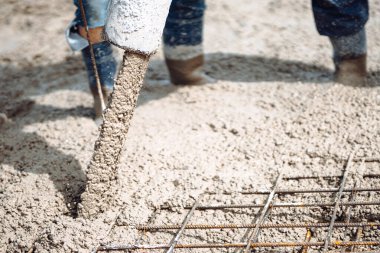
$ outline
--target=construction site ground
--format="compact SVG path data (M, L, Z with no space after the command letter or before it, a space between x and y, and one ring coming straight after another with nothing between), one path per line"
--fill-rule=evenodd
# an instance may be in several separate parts
M327 38L317 35L309 0L270 0L266 1L228 0L209 1L205 25L205 42L206 72L217 81L203 86L181 87L170 85L161 50L152 59L132 122L120 169L120 186L126 203L112 231L108 233L112 219L93 222L74 217L79 194L85 188L86 170L99 130L93 120L92 101L80 53L72 53L65 41L64 30L73 17L74 8L71 1L15 0L3 0L0 10L0 114L0 183L0 252L86 252L100 243L134 243L141 235L128 226L135 224L179 224L186 214L181 207L192 204L203 191L233 192L271 188L279 170L286 175L341 175L345 159L357 147L357 157L380 157L380 2L371 0L370 20L367 25L369 86L358 88L332 83L332 50ZM198 213L190 223L239 223L253 221L254 211L207 211L206 215ZM182 242L239 242L244 232L230 229L188 235ZM265 230L261 235L260 241L304 240L305 229L294 232ZM221 196L208 203L261 203L265 198ZM306 222L318 222L332 211L325 207L324 213L315 209L306 212ZM355 218L365 214L379 221L380 207L376 206L354 213ZM313 182L297 181L292 187L328 187L326 181L318 180ZM380 173L380 163L367 163L362 168L365 173ZM289 216L293 212L288 210L277 215L278 221L290 223ZM363 182L362 187L380 187L380 179ZM167 243L173 234L158 235L156 243ZM367 239L380 240L380 233L371 233ZM156 212L159 206L173 207L169 210ZM332 194L326 196L325 201L333 201Z

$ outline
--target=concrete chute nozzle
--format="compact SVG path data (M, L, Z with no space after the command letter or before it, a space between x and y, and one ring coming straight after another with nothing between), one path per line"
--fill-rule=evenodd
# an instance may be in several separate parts
M113 44L127 51L141 54L150 55L154 53L159 47L163 31L170 6L172 0L110 0L108 8L108 14L105 27L105 34L107 39Z

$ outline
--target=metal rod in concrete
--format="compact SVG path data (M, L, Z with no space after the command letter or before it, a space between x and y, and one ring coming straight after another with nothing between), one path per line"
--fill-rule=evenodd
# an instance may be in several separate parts
M342 176L340 175L325 175L323 176L299 176L285 177L282 179L287 180L295 180L312 179L330 179L339 178ZM380 174L376 174L374 173L372 174L367 174L363 175L363 178L380 178Z
M309 242L311 241L312 233L311 229L308 228L305 236L305 242ZM309 246L302 246L301 251L300 249L300 253L308 253Z
M339 191L339 188L321 188L319 189L281 189L277 191L277 194L294 194L301 193L299 194L312 193L334 193ZM352 191L359 192L363 192L370 191L368 192L375 191L380 191L380 188L347 188L343 189L343 192L354 192ZM254 194L261 195L268 194L271 192L267 190L262 190L260 191L243 191L239 193L246 195ZM233 193L229 193L225 192L224 194L231 194Z
M256 227L256 223L248 224L217 224L213 225L209 224L189 224L185 226L185 229L192 230L201 229L199 230L210 229L233 229L254 228ZM276 224L272 223L262 224L258 226L263 229L284 228L322 228L329 227L329 221L324 223L292 223ZM348 223L344 222L336 222L333 227L340 228L347 228L380 227L380 222L352 222ZM155 232L159 230L171 230L180 229L182 225L173 224L169 225L137 225L135 228L138 230L144 231Z
M270 207L275 208L290 208L297 207L301 208L310 207L326 207L335 206L335 202L321 203L318 202L314 203L295 202L293 203L276 203L271 205ZM261 208L265 205L263 204L238 204L234 205L218 205L202 206L198 206L197 210L213 210L226 209L247 208ZM349 202L343 202L338 205L344 206L348 206L353 205L351 206L364 205L380 205L380 201L353 201ZM191 207L185 207L185 209L191 209Z
M98 251L138 250L146 250L167 249L171 246L166 244L144 245L128 245L111 245L99 246ZM261 248L280 247L300 247L304 246L313 247L320 247L324 245L324 242L259 242L255 243L250 244L252 248L256 248L261 247ZM224 248L245 248L247 245L247 243L208 243L204 244L177 244L174 249L201 249ZM380 241L362 241L358 242L348 241L333 241L328 245L332 247L355 246L380 246Z
M265 205L261 211L260 215L257 221L256 220L256 225L253 231L249 237L248 235L247 245L245 249L245 253L249 253L250 249L252 248L250 244L257 242L258 237L260 232L260 226L264 221L275 195L279 184L280 183L282 178L282 174L280 173L277 178L272 190L267 199Z
M165 252L168 253L172 253L180 238L188 223L197 207L199 202L199 198L194 204L192 208L188 213L185 218L181 226L171 241L169 245L170 245L169 249Z
M333 211L333 213L331 219L330 224L327 235L325 239L324 249L323 252L327 252L331 239L337 212L339 208L343 191L346 181L349 172L352 164L352 161L354 157L354 153L355 152L351 153L348 159L340 184L339 190L336 195L335 200L334 199L335 205Z

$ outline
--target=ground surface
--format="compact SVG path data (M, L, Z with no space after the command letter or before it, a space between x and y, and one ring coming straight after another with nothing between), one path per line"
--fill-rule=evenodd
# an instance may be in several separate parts
M214 84L197 87L174 87L168 84L168 77L160 52L152 61L132 124L120 171L121 184L128 203L117 220L117 225L130 225L136 223L179 223L185 214L176 211L154 212L160 205L179 206L192 203L204 190L233 192L270 187L279 169L287 174L340 174L343 164L337 160L347 157L355 147L359 148L357 156L380 156L380 31L380 4L372 0L371 19L368 25L368 39L369 87L356 88L332 83L331 49L327 39L318 35L314 26L309 1L293 0L254 1L250 0L210 0L206 20L205 37L206 71L218 81ZM76 201L85 184L86 165L91 157L98 130L92 119L92 99L87 87L84 67L78 54L73 54L65 43L63 32L73 15L73 7L69 1L3 0L0 9L0 114L0 174L0 252L56 252L87 251L100 242L135 242L138 235L124 227L117 226L107 236L108 221L94 224L80 219L74 219ZM247 213L239 216L233 212L212 212L205 215L197 214L192 223L209 222L216 223L249 222L254 213ZM227 230L190 236L186 241L209 242L241 241L242 233ZM303 230L298 233L277 233L263 232L261 240L280 239L290 235L297 239L305 237ZM372 220L379 220L379 208L372 208L357 214L372 214ZM379 164L373 163L365 165L365 172L380 172ZM323 216L320 211L311 212L307 221L320 221ZM166 234L151 242L164 243L171 237ZM368 238L379 239L379 234L371 233ZM307 183L298 182L294 186L308 187ZM235 197L234 202L253 200ZM320 181L315 187L328 185ZM380 185L380 179L369 185ZM284 213L278 221L284 222Z

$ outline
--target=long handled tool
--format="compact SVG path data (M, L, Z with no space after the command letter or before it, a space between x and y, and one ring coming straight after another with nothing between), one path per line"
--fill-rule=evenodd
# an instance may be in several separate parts
M99 137L95 144L95 149L87 171L87 184L85 192L81 196L82 202L79 208L79 215L85 218L96 218L97 214L107 211L110 206L114 206L120 191L117 179L120 160L130 123L150 57L158 49L169 8L172 0L111 0L109 4L108 15L105 28L105 37L113 44L125 50L121 69L118 75L108 106L103 115L103 123L100 129Z
M90 50L91 61L93 70L95 75L96 85L97 90L101 103L101 108L103 112L105 110L105 106L103 94L101 88L101 84L99 74L96 63L94 51L93 44L90 38L90 35L87 20L85 8L83 2L83 0L79 0L79 5L84 27L86 32L86 38L88 42Z

